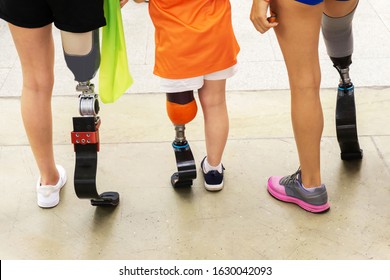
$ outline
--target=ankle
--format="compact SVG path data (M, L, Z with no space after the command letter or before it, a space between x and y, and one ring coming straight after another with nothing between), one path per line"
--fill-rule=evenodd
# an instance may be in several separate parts
M46 185L48 185L55 186L58 182L60 178L60 176L57 170L55 170L57 171L53 174L42 175L41 178L40 182L41 186Z
M212 170L216 170L220 173L222 173L222 168L223 170L222 163L220 162L218 163L214 165L215 164L210 164L207 157L206 158L204 162L203 169L205 173L206 171L206 173Z
M319 175L317 176L311 176L305 177L303 174L302 176L302 184L304 187L305 188L313 188L321 186L321 179Z

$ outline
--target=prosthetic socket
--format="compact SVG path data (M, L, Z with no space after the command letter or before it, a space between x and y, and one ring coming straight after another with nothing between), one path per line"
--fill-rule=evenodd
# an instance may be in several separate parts
M328 54L340 76L340 81L338 86L338 90L336 108L336 127L337 137L341 151L341 156L342 160L349 160L362 159L363 155L359 145L358 139L356 119L356 112L354 96L354 86L349 75L349 67L352 63L353 43L352 22L355 10L343 17L337 18L330 17L324 14L322 21L322 31Z
M79 99L79 112L81 117L73 117L73 126L74 130L71 134L76 156L74 183L76 195L80 198L86 198L91 199L91 204L95 206L116 206L119 202L119 194L115 192L106 192L99 195L96 188L97 156L100 146L99 131L100 119L97 115L99 111L98 95L94 91L94 86L90 81L95 75L99 67L100 61L99 30L95 30L87 33L77 33L61 32L65 60L68 67L74 75L75 79L78 83L76 90L80 92Z
M192 185L192 180L196 178L196 167L193 155L185 136L185 125L195 118L197 111L197 106L194 98L193 91L185 91L187 92L171 93L167 93L167 99L166 106L168 115L175 127L176 134L175 139L172 144L175 154L178 171L171 176L171 183L173 187L187 187Z

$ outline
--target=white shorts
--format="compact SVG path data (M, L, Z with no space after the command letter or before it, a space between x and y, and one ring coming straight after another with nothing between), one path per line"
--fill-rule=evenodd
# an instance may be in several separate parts
M161 91L168 93L182 92L187 91L200 89L203 85L205 80L222 80L227 79L235 75L238 69L237 63L229 68L208 74L201 76L191 78L181 79L171 79L161 78Z

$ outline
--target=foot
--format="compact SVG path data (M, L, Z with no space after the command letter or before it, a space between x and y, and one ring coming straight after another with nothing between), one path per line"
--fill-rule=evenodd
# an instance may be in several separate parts
M320 213L326 211L330 208L328 201L327 191L325 185L322 184L321 186L313 188L305 188L302 183L301 171L300 168L297 172L291 175L283 177L279 176L274 176L270 177L268 181L267 188L268 192L274 197L279 200L296 204L307 211L316 213Z
M204 163L206 159L206 157L202 160L201 165L201 167L204 178L204 185L207 191L219 191L223 189L223 184L224 186L223 179L224 168L222 165L222 173L221 173L217 170L211 170L206 173L204 170Z
M41 178L39 178L37 185L37 196L38 206L42 208L51 208L57 206L60 200L60 192L61 188L65 185L67 178L65 169L61 166L60 165L56 165L59 175L59 179L56 185L41 185L40 180L41 182Z

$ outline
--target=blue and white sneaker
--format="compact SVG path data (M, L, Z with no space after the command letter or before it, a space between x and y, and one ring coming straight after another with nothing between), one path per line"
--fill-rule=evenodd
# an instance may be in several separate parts
M218 172L218 170L212 170L206 173L205 172L203 167L204 165L204 161L206 160L206 156L202 161L201 163L201 167L204 178L204 185L207 191L218 191L222 190L224 185L223 180L223 173L225 168L222 165L222 173Z

